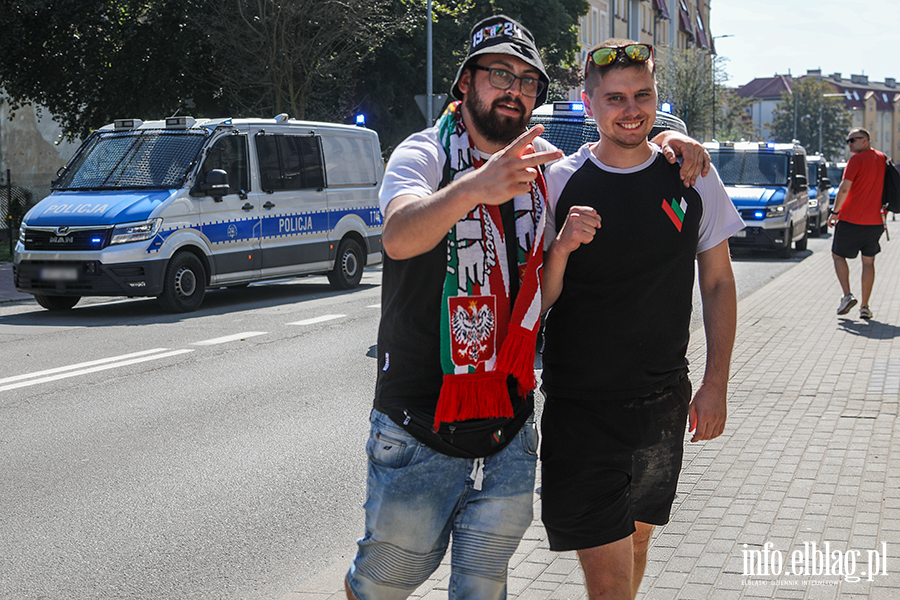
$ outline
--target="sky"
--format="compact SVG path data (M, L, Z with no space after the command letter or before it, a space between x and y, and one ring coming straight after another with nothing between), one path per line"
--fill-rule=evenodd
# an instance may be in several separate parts
M770 77L776 74L805 75L809 69L821 69L826 76L839 71L846 80L853 74L867 74L870 81L883 82L887 76L900 80L900 0L711 0L710 30L714 37L732 35L715 40L716 54L729 60L723 66L729 77L725 85L736 87L748 83L756 77Z

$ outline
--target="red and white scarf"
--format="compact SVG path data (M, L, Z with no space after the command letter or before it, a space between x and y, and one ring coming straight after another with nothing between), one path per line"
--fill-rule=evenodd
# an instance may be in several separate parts
M517 381L519 394L524 396L535 388L534 363L536 338L540 323L546 187L541 172L529 192L514 198L515 232L505 232L498 205L478 205L449 232L447 267L441 310L441 357L444 376L433 427L436 432L441 423L496 417L513 417L513 410L507 385L507 377L512 374ZM436 124L449 163L451 181L480 166L483 162L464 126L457 102L451 105ZM511 275L519 277L519 290L513 307L510 301L510 279L507 243L516 243L517 271Z

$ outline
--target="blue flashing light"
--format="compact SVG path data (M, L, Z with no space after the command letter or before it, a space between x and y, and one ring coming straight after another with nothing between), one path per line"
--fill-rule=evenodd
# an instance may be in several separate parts
M357 126L364 127L365 125L365 115L363 114L357 114L355 120Z
M102 242L102 238L92 238L91 241L91 243L98 244Z
M663 102L661 105L660 109L662 112L671 114L672 111L672 107L671 103L667 102Z
M775 145L775 143L773 142L769 142L768 144L767 142L767 147L770 148L774 149Z
M570 106L570 110L573 111L584 111L584 104L579 102L575 102L577 103L571 103Z
M755 211L753 214L754 219L759 220L764 220L766 215L765 211Z

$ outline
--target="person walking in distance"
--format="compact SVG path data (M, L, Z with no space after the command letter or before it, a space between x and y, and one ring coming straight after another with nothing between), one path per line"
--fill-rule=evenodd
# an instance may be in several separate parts
M837 315L846 315L858 301L851 292L848 259L852 259L861 253L862 272L861 277L861 298L860 317L867 320L874 317L869 303L875 279L875 257L880 251L879 239L884 230L882 211L882 197L886 163L886 156L879 151L871 148L869 131L856 127L848 134L847 143L852 154L845 168L828 224L834 228L832 248L835 271L843 294L837 310Z
M642 580L653 528L668 522L681 467L685 429L689 421L694 441L714 439L725 430L727 384L736 324L736 294L727 239L744 225L715 170L687 184L646 137L654 122L657 99L652 46L613 38L588 52L582 101L600 130L600 140L547 167L549 245L544 267L544 304L551 307L546 318L543 360L542 473L542 516L552 551L577 551L590 599L633 600ZM702 383L693 398L686 360L696 262L707 342L707 363Z

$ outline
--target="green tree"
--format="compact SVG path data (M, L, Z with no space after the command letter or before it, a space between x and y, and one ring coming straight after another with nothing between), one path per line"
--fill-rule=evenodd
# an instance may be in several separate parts
M204 83L203 73L212 66L202 30L191 0L140 1L129 0L1 0L0 6L0 87L5 90L13 110L28 102L46 106L69 137L82 136L97 127L122 117L163 118L181 111L210 114L224 110L214 88Z
M211 83L218 85L229 104L237 109L237 116L266 115L284 112L297 119L340 120L347 117L346 97L354 82L352 73L400 24L393 19L390 0L198 0L204 7L210 44L217 62L221 65Z
M476 22L493 14L505 14L519 21L533 32L552 82L566 80L566 88L580 83L580 75L576 57L578 46L578 19L589 10L587 0L455 0L445 1L435 0L432 5L433 69L433 89L435 94L449 93L458 68L465 56L469 31ZM360 69L353 100L354 110L366 114L368 125L379 133L386 154L409 134L425 126L425 120L413 99L416 94L424 94L426 86L426 0L393 0L392 12L400 27L370 58Z
M661 48L657 54L657 79L660 102L668 102L672 104L673 113L684 121L690 134L699 139L708 139L712 137L714 125L718 131L718 126L725 121L727 92L724 83L728 77L724 67L726 59L697 47L686 49L678 49L670 46Z
M727 89L717 95L717 124L713 136L716 140L725 141L756 141L760 140L760 134L753 122L750 110L754 102L754 98L744 98L738 95L735 90Z
M792 92L783 92L781 101L776 106L772 123L766 125L771 129L774 140L778 142L789 142L795 138L804 146L809 153L819 152L830 160L840 155L845 145L844 138L851 124L851 116L841 97L827 95L833 92L833 87L812 77L804 77L793 82Z

